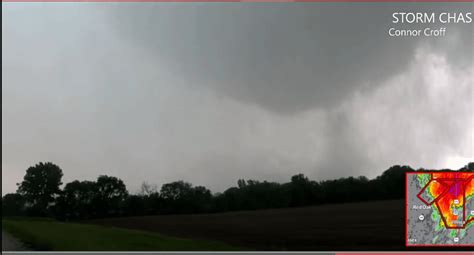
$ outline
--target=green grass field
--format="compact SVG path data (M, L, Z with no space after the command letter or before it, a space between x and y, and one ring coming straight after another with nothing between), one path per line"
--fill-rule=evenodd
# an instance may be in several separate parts
M64 223L50 220L38 219L2 219L2 228L31 247L36 250L71 251L225 251L238 250L238 248L219 242L176 238L153 233L116 228L82 224Z

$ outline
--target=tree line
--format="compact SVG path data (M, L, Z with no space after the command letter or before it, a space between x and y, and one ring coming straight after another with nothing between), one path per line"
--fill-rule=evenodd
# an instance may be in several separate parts
M375 200L403 199L405 195L405 172L425 171L422 169L415 170L408 166L394 166L385 171L379 176L370 180L364 176L356 177L341 178L334 180L317 181L311 180L302 174L293 175L288 183L283 183L239 179L236 187L231 187L221 193L212 194L210 190L203 186L194 186L189 182L179 181L163 184L161 188L144 183L139 194L129 194L123 181L116 177L103 175L99 176L96 181L82 181L76 180L66 184L61 190L63 173L60 167L52 163L40 163L28 168L22 182L18 184L18 188L16 193L7 194L2 197L2 216L19 216L52 217L62 220L75 220L110 217L154 215L161 214L210 213L229 211L295 207L337 203L357 202ZM474 171L474 163L469 163L459 171Z

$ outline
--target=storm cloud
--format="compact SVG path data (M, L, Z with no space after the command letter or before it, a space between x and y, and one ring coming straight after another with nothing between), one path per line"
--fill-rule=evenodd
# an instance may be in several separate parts
M114 27L125 40L130 40L139 47L144 47L151 54L200 84L204 83L221 93L238 100L254 103L268 110L284 114L289 114L316 107L335 106L361 86L375 86L388 77L397 74L409 63L421 38L389 38L386 31L392 26L392 13L413 11L442 12L458 12L473 9L468 4L457 7L412 5L402 6L359 4L325 4L255 5L242 4L229 7L222 5L198 6L180 5L167 6L157 5L120 5L110 10ZM430 39L428 43L440 49L447 50L444 46L452 43L449 39L459 35L457 49L448 54L456 62L471 60L469 53L472 49L472 25L458 25L450 29L450 38ZM426 26L425 24L405 24L398 27L415 29Z
M76 179L94 179L100 174L110 174L123 178L133 193L143 181L159 184L181 179L222 191L241 178L287 182L292 174L302 173L319 180L355 175L376 176L393 164L408 164L414 167L458 168L473 160L473 24L448 25L448 35L443 38L390 38L387 34L393 11L410 10L459 12L473 9L472 5L424 5L348 4L150 4L3 4L2 113L2 192L13 192L28 166L40 161L52 161L63 167L66 182Z

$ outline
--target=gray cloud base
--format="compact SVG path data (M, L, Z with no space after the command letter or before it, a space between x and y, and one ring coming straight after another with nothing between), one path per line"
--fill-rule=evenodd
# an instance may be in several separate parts
M132 40L136 46L143 47L152 55L167 62L170 66L196 81L201 81L219 92L238 100L257 104L271 111L288 114L317 107L334 106L363 85L375 86L386 78L399 72L409 63L416 47L422 38L409 38L395 39L387 36L387 31L392 25L392 13L405 11L458 12L473 9L471 5L433 5L407 4L403 6L386 4L309 4L257 5L237 4L231 7L220 5L145 5L120 5L110 11L114 26L126 40ZM472 52L472 25L458 25L450 30L459 29L459 47L448 54L453 62L471 61L468 52ZM451 42L447 40L430 38L427 42L440 48ZM426 24L412 25L396 25L396 27L421 28Z

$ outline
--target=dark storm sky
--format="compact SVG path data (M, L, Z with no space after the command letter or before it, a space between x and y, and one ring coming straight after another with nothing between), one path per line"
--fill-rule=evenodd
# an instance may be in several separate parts
M27 167L41 161L51 161L63 168L65 182L77 179L94 179L101 173L123 178L131 192L137 191L143 181L160 185L166 182L183 179L221 192L241 178L286 182L293 174L302 173L319 180L355 175L376 176L393 164L407 164L413 167L442 168L458 168L473 160L473 125L473 24L444 24L396 25L391 23L393 11L473 12L472 4L443 5L385 4L159 4L86 4L82 3L30 4L2 3L2 193L14 192ZM386 32L392 26L410 28L447 26L448 32L444 38L390 38Z

